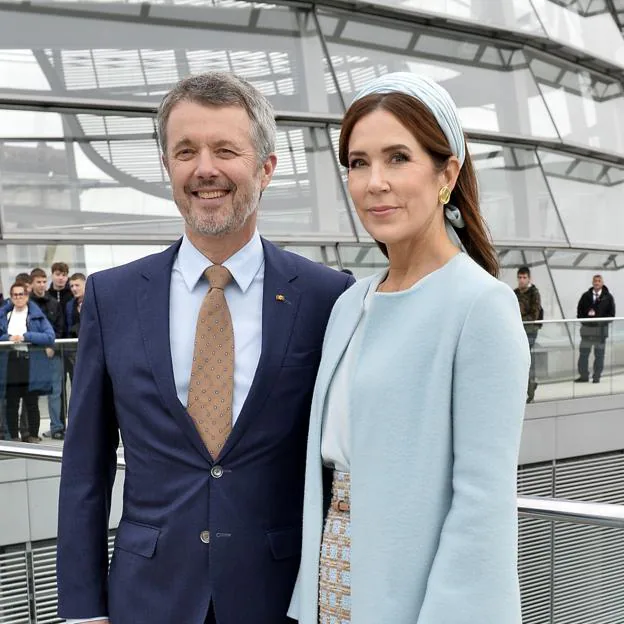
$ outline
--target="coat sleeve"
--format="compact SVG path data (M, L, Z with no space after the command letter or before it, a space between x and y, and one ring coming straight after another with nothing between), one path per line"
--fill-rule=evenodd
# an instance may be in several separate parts
M444 522L417 624L474 624L478 623L521 624L521 614L517 570L517 511L516 476L530 359L527 340L513 293L503 283L496 283L473 303L462 329L456 352L453 373L452 406L453 456L451 504Z
M539 320L540 313L541 307L541 297L538 289L535 286L534 288L532 300L532 306L531 313L532 317L531 320L535 321Z
M83 308L81 335L77 355L63 456L60 487L57 553L57 573L59 596L59 616L63 618L89 618L107 615L108 525L112 491L116 470L116 452L119 441L118 426L114 407L112 383L106 368L104 344L95 280L89 277L86 288L87 294Z
M588 310L586 305L585 302L585 292L580 298L577 307L577 318L586 318Z
M24 340L35 345L44 346L53 345L55 340L55 333L52 325L44 315L39 320L40 326L37 331L27 331L24 335Z

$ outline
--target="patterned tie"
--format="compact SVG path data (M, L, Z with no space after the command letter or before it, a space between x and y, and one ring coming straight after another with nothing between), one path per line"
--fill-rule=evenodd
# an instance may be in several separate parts
M211 287L203 300L198 316L194 347L193 360L188 396L188 411L213 459L217 458L225 443L232 427L233 376L234 368L234 339L232 321L223 290L233 277L226 267L214 265L203 272Z

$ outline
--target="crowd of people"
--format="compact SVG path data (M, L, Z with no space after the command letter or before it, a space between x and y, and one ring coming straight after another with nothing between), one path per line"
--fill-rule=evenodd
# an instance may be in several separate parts
M0 439L36 443L41 442L39 401L42 396L46 397L50 426L42 435L57 440L64 440L66 423L66 400L67 381L72 379L75 360L75 350L54 343L59 338L78 338L81 309L85 291L86 277L82 272L70 274L68 265L62 261L52 264L50 278L44 269L38 267L27 273L19 273L10 287L8 298L0 300L0 342L12 342L14 347L0 349L0 400Z
M595 274L592 280L592 286L580 296L577 306L577 319L588 319L581 323L579 353L577 366L579 376L575 379L575 383L588 383L590 379L589 360L592 350L594 351L592 382L596 384L600 382L604 367L604 361L610 321L597 321L596 319L615 317L616 310L614 297L605 284L602 274ZM532 283L530 267L525 266L518 268L517 275L518 286L514 291L517 297L531 353L531 360L527 390L527 403L533 402L538 384L536 380L535 347L538 333L542 326L539 322L543 320L544 316L540 293L536 285Z

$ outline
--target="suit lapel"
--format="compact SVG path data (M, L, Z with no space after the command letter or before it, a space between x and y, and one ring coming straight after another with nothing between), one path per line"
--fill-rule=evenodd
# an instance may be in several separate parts
M155 258L150 267L142 272L142 278L137 291L138 303L137 307L142 336L148 359L157 388L165 405L178 422L181 428L200 453L211 462L210 455L185 408L178 399L175 384L170 346L170 325L169 321L170 295L170 287L172 267L180 245L181 240Z
M262 344L260 358L251 387L240 414L219 458L223 458L236 444L263 406L276 379L288 346L300 302L300 292L293 284L297 276L296 269L287 254L262 238L265 259L262 313Z

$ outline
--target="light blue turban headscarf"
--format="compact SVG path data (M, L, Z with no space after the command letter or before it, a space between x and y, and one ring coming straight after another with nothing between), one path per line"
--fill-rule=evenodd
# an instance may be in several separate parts
M462 126L456 106L448 92L434 81L427 77L407 72L395 72L383 75L369 82L355 97L355 101L372 94L380 94L396 92L412 96L420 101L431 111L448 141L452 152L463 166L466 154L466 146ZM465 224L458 208L449 204L445 206L446 230L453 243L465 252L465 250L454 228L463 228Z

